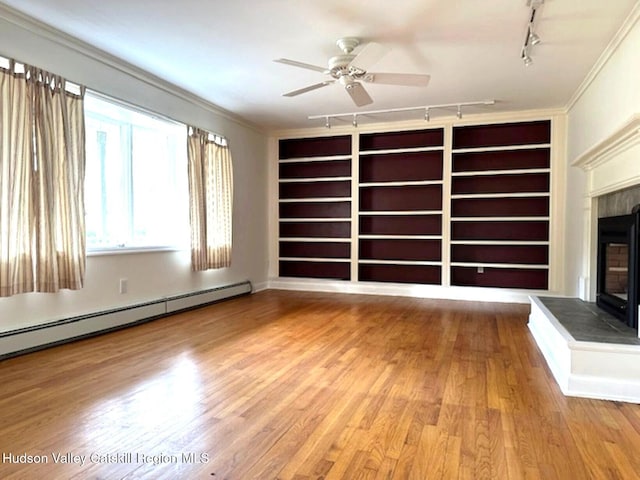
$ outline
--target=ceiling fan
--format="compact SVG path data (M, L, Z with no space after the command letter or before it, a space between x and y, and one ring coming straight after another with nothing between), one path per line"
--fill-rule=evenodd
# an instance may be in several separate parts
M428 85L431 75L421 74L393 73L377 73L369 72L368 69L384 56L390 49L377 43L367 43L358 54L352 54L353 50L360 44L360 40L353 37L347 37L338 40L336 44L342 50L344 54L331 57L328 62L328 68L318 66L283 58L276 59L275 62L320 72L331 77L321 82L283 94L283 96L292 97L338 82L343 86L355 104L359 107L373 103L372 99L365 89L361 82L392 85L424 87Z

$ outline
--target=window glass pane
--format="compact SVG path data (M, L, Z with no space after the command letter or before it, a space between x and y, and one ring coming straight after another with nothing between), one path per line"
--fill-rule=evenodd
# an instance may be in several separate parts
M87 95L85 101L87 159L85 189L87 244L89 249L182 246L188 245L188 194L185 126L169 122Z

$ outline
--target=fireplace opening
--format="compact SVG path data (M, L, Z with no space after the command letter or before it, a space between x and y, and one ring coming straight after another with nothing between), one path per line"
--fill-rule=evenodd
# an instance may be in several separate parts
M634 207L634 214L602 218L598 219L598 248L597 291L596 303L601 308L631 327L638 329L638 305L640 285L638 281L639 271L638 235L640 223L640 215Z

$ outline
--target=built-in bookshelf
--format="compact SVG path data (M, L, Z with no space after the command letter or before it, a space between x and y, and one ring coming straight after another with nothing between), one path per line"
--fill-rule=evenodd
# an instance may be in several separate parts
M299 277L350 280L351 238L351 183L352 167L350 134L343 136L279 140L279 276L284 277Z
M551 181L551 120L452 126L401 131L371 132L309 138L281 139L279 146L279 276L319 278L359 281L545 290L549 288L550 209Z
M440 284L442 267L442 214L444 130L440 128L422 130L361 134L359 138L359 201L358 280L363 281L432 284Z
M551 150L551 126L549 121L537 121L503 124L453 127L451 189L451 285L467 286L502 287L547 290L549 282L549 235Z

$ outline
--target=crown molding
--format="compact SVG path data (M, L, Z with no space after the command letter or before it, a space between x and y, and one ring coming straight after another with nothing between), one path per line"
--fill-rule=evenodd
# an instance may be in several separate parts
M581 84L569 100L566 107L568 113L585 93L614 54L640 19L640 0L632 9L627 18L611 40Z
M262 134L266 133L264 129L225 109L138 67L40 21L0 2L0 18L28 31L33 34L62 46L120 72L141 82L194 105L232 122ZM7 56L12 57L11 52L4 52ZM90 90L92 85L86 85Z
M606 138L581 155L572 162L572 166L579 167L586 171L591 170L608 162L615 158L628 149L640 144L640 114L636 114L629 119L618 129Z

